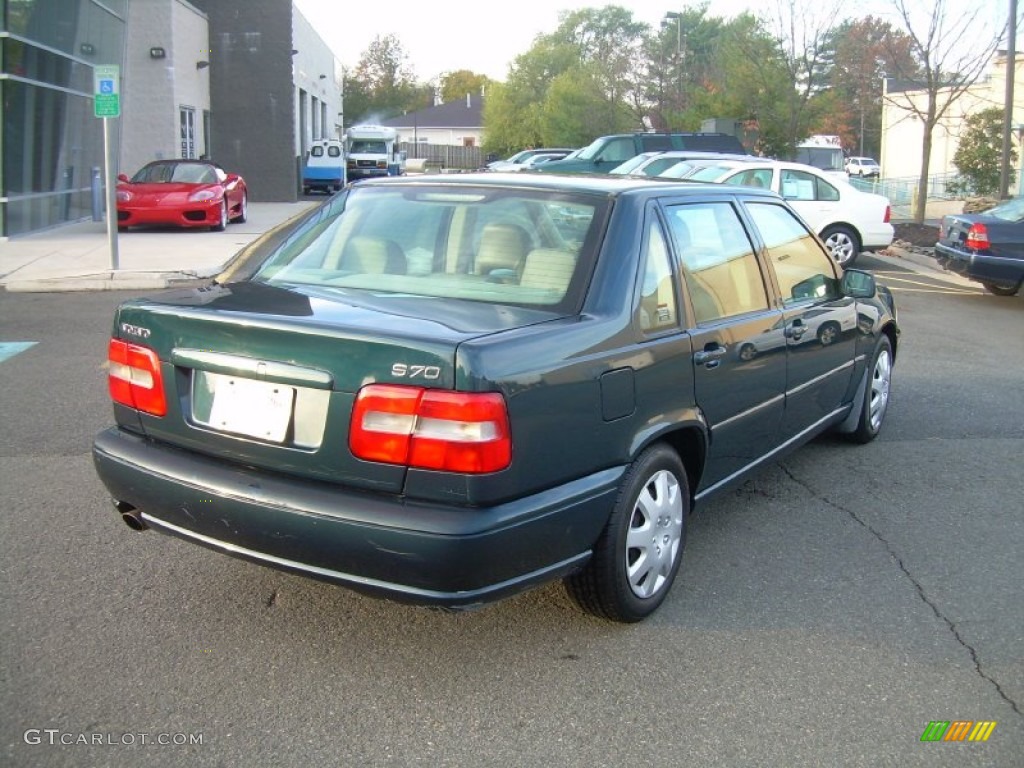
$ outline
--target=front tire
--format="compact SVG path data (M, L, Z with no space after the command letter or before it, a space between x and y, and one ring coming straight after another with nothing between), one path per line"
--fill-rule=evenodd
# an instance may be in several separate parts
M841 225L835 225L825 229L821 234L821 238L832 256L841 267L845 268L851 266L861 250L860 237L851 229Z
M226 229L229 218L228 205L226 197L221 200L220 214L218 222L210 227L211 231L221 232Z
M642 453L625 473L615 505L604 530L595 545L593 555L583 570L567 578L565 583L570 595L586 611L601 617L622 622L637 622L652 614L664 601L679 570L685 545L686 519L691 504L686 473L677 453L665 444L656 444Z
M878 343L871 361L868 384L866 388L857 429L849 435L850 439L858 443L865 444L875 439L880 432L888 406L890 393L893 357L892 346L888 336L883 334Z
M998 296L1013 296L1017 294L1024 283L1020 282L1014 283L999 283L983 282L982 284L985 289L991 293Z
M247 223L247 193L243 192L239 206L239 210L238 214L233 221L237 223Z

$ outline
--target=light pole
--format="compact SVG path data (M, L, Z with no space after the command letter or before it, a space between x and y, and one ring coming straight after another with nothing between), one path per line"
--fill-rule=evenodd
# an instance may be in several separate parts
M662 21L663 28L674 22L677 34L676 58L677 66L677 92L680 110L682 110L683 104L683 39L681 29L683 15L681 12L669 11L665 15Z

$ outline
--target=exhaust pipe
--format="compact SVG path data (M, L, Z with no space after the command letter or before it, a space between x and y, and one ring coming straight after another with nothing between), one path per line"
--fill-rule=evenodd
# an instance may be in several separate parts
M115 500L114 505L117 510L121 515L122 519L129 528L136 531L144 531L148 529L148 526L142 517L142 513L129 503Z

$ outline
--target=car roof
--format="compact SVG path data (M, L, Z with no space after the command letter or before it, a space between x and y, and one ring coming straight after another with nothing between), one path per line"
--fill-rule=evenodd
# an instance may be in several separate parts
M416 186L481 187L592 194L608 196L648 192L661 194L667 191L686 196L734 194L738 188L727 188L717 184L624 175L617 176L595 173L574 173L568 174L550 173L522 174L489 171L425 176L386 177L363 180L356 185L360 188L397 186L404 187ZM742 188L743 193L763 194L768 197L778 197L775 193L768 190Z

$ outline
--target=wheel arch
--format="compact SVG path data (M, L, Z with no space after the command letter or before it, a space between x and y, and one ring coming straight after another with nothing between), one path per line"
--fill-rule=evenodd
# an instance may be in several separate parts
M706 426L698 415L694 413L693 420L666 426L666 428L650 435L645 440L639 441L632 452L632 459L635 460L641 453L652 445L659 442L666 444L678 455L686 472L690 498L690 509L693 509L696 490L704 471L707 451L707 433Z

